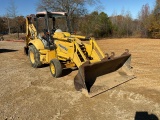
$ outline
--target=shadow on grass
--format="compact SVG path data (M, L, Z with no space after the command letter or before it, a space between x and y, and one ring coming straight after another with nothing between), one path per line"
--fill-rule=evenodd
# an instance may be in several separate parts
M0 49L0 53L13 52L19 51L18 50L6 49Z
M67 68L62 70L62 73L60 77L63 77L68 75L73 71L78 70L78 68L76 67L74 68ZM49 64L44 64L40 67L38 68L44 68L49 67Z
M157 116L153 114L148 114L148 112L136 112L135 119L136 120L159 120Z
M63 69L61 77L67 76L68 75L73 71L75 71L79 69L76 67L73 68L71 68Z
M70 69L63 69L61 77L63 77L69 75L73 70L69 68Z

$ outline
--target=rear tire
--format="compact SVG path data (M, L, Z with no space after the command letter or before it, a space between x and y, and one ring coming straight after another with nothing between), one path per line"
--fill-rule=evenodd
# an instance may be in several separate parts
M29 57L32 67L37 68L42 66L42 64L40 60L40 54L38 50L36 49L34 45L30 45L29 48L28 53Z
M54 59L50 61L50 69L52 76L57 78L61 76L62 72L62 66L59 60L58 59Z

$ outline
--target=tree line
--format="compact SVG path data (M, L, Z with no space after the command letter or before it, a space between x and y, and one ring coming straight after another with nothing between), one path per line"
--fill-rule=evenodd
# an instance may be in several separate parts
M40 11L45 9L43 8L46 8L50 11L60 11L69 13L67 18L70 22L70 27L71 31L77 33L75 34L79 34L89 36L93 36L97 38L108 37L135 37L156 38L160 38L160 0L155 0L155 5L153 10L151 10L149 5L147 4L143 5L138 15L138 19L133 19L131 14L130 11L123 11L119 16L115 13L110 16L106 15L108 14L104 12L99 12L96 10L90 13L89 14L86 5L94 6L98 4L101 1L97 0L45 0L39 0L39 2L37 5L37 10ZM18 16L16 10L14 3L12 3L9 8L6 15L0 17L0 32L1 34L6 33L8 34L13 33L20 33L18 32L24 33L25 31L25 17L23 16Z
M5 17L0 17L0 34L5 34L16 33L20 32L18 33L25 33L25 27L26 29L25 22L25 17L23 16L18 16L14 18L10 18L3 16Z

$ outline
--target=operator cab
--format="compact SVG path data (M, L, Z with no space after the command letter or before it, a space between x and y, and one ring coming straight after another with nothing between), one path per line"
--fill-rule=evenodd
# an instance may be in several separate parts
M46 48L49 46L49 47L53 45L54 41L53 42L53 37L52 37L55 31L56 32L69 31L69 27L68 22L66 22L67 13L65 12L51 12L45 11L43 12L38 12L35 17L36 25L37 33L38 37L42 40L43 43Z
M36 19L37 23L36 27L38 28L38 32L38 33L41 32L42 32L42 29L43 29L43 32L48 32L52 34L58 29L61 29L62 32L62 30L66 31L67 25L65 25L64 19L65 21L64 17L67 17L67 13L65 12L51 12L45 11L43 12L38 12L36 15ZM39 28L37 27L40 25L41 27L44 26L42 27L44 28ZM63 23L63 24L61 23L62 21Z

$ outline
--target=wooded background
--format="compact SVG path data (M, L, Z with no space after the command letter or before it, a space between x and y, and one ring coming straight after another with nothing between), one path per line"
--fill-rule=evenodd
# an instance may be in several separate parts
M131 14L130 11L128 11L122 10L122 12L119 16L115 13L112 14L112 16L108 16L105 12L94 11L90 13L88 12L87 5L93 6L98 5L100 6L99 1L100 0L40 0L37 4L37 11L44 11L44 8L47 8L47 10L51 11L55 11L68 12L68 17L66 18L70 21L71 25L71 31L76 33L79 34L89 36L93 36L97 38L110 37L110 38L114 37L133 37L154 38L160 38L160 0L155 0L155 5L153 10L151 10L149 5L147 4L143 5L141 9L138 14L138 18L137 19L133 19ZM22 33L25 33L25 16L18 16L18 13L16 5L15 5L13 0L11 0L10 6L6 9L6 14L2 16L0 16L0 34Z

